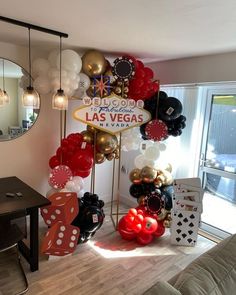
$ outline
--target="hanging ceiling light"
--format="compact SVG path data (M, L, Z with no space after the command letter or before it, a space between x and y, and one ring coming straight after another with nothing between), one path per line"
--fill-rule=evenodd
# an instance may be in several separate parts
M5 88L5 73L4 68L5 70L4 65L4 59L2 59L3 71L3 86L2 95L3 101L5 104L9 104L10 102L10 97L6 91Z
M4 93L2 89L0 89L0 108L4 106Z
M25 91L24 92L22 98L22 103L24 107L28 108L39 109L40 107L40 100L39 95L36 90L32 87L32 83L31 68L31 47L30 30L31 30L29 26L28 30L29 34L29 85Z
M65 94L63 89L61 89L61 72L62 48L62 37L60 36L60 71L60 87L57 91L53 96L52 101L52 107L53 109L62 110L67 110L68 108L68 98L66 94Z

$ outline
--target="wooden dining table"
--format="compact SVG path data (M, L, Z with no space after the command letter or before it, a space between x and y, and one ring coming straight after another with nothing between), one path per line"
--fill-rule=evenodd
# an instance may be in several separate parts
M26 210L26 214L29 215L29 246L24 241L20 241L18 245L20 251L25 258L28 262L30 266L31 271L36 271L39 267L39 208L50 204L50 201L27 184L15 176L11 176L13 177L0 178L0 215L5 214L9 214L21 210ZM18 197L16 193L20 193Z

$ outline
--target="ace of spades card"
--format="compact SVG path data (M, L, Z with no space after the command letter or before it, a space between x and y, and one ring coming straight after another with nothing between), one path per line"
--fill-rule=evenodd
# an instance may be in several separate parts
M199 212L187 211L177 210L173 212L172 213L171 235L171 243L175 245L192 246L196 244L197 239L200 216Z

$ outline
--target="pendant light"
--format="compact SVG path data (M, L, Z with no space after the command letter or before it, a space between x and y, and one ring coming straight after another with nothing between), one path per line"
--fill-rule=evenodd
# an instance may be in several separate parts
M52 99L52 107L53 109L62 110L67 110L68 108L68 98L64 91L61 87L61 72L62 54L62 36L60 36L60 51L59 55L60 59L60 87L54 95Z
M10 102L10 97L6 91L5 88L5 78L4 63L4 59L2 59L3 73L3 88L2 92L3 92L2 94L4 103L7 104L11 103Z
M4 106L4 93L2 89L0 89L0 108Z
M22 103L24 107L28 108L39 109L40 105L40 100L39 95L36 90L32 87L32 83L31 68L31 47L30 30L31 30L29 26L28 30L29 34L29 85L25 91L24 92L22 98Z

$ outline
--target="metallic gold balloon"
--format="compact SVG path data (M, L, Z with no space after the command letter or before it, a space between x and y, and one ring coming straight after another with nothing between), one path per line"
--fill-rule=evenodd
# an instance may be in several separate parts
M83 141L88 142L86 143L90 143L92 144L94 140L94 136L93 133L89 132L91 131L86 130L84 131L81 132L81 133L83 136Z
M116 94L121 94L122 90L121 87L115 87L115 90L114 90Z
M139 206L143 206L145 202L145 200L144 202L145 196L141 196L137 199Z
M166 209L162 208L161 211L162 212L157 215L157 220L160 221L165 219L167 215L168 211Z
M150 167L146 166L141 170L140 175L143 181L147 183L150 183L154 181L157 175L157 171L154 169Z
M109 154L113 152L117 147L118 143L117 137L114 135L107 133L103 132L99 132L97 135L96 140L96 144L97 150L101 153L105 154Z
M141 170L137 168L136 168L134 169L130 172L129 177L130 181L135 184L140 184L142 181L141 174L140 176Z
M165 179L164 185L171 185L173 182L173 178L170 172L166 170L163 170L163 174L165 178Z
M115 157L115 153L111 153L106 155L106 159L109 161L113 160Z
M115 159L119 159L120 155L119 147L117 147L114 151L115 155Z
M107 70L104 74L104 76L109 76L110 78L110 84L113 84L116 80L114 77L112 72L110 68L109 70Z
M164 183L165 182L165 178L163 174L159 174L154 181L154 183L157 187L161 187Z
M96 153L95 158L95 159L96 164L100 164L103 163L106 159L105 155L101 153Z
M128 95L127 94L123 94L123 98L128 98Z
M87 131L88 131L92 133L93 133L93 134L98 132L98 128L97 130L95 127L88 125L87 124L87 129L86 127Z
M90 77L98 76L104 73L106 69L107 64L105 58L102 53L96 50L89 50L83 55L82 60L82 66L83 72L89 76Z
M93 98L95 96L94 93L95 95L94 90L94 86L90 86L86 91L86 94L91 98Z
M171 226L171 222L168 220L164 220L163 222L163 226L167 228L170 228Z
M172 221L170 220L172 220L171 215L169 212L166 216L166 220Z
M125 88L124 86L123 92L127 94L129 92L129 88L126 86Z

